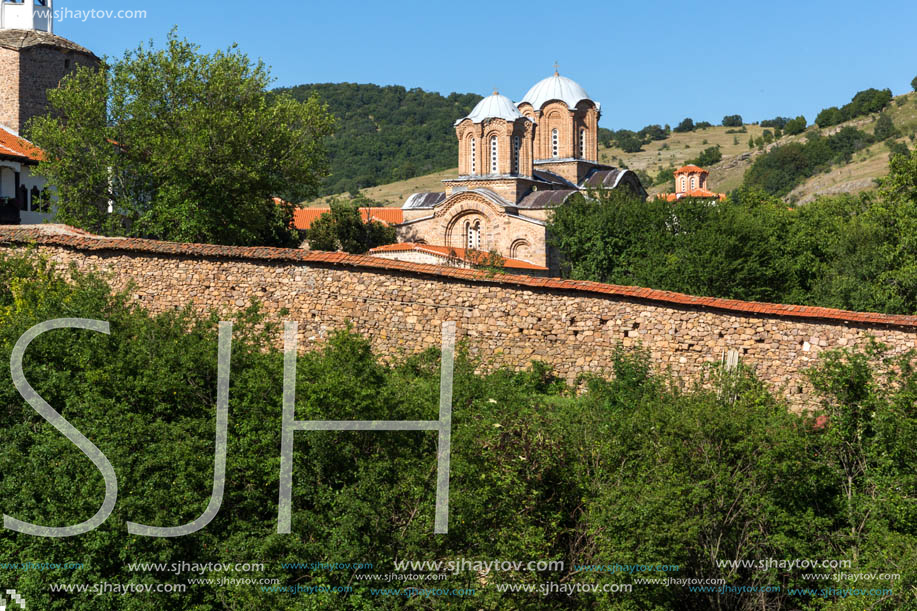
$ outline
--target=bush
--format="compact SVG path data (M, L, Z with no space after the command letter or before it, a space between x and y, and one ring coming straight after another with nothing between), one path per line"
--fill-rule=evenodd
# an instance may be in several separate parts
M712 127L712 123L705 121L700 121L702 122L699 122L695 125L695 129L706 129Z
M898 155L909 156L910 152L906 144L902 142L895 140L886 141L886 145L892 155Z
M730 115L724 116L722 121L722 125L726 127L740 127L743 125L743 121L741 115L735 114L737 115Z
M911 82L912 89L915 91L917 91L917 77L915 77Z

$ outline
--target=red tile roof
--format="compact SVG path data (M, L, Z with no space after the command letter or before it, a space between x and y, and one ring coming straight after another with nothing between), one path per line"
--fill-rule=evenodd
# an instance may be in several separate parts
M759 315L835 322L840 324L879 325L917 329L917 316L856 312L820 307L765 303L696 296L645 288L580 281L504 274L492 275L485 271L424 264L416 264L370 256L265 247L242 247L202 244L165 242L152 240L95 236L67 226L50 224L38 226L0 226L0 244L37 244L63 247L88 252L116 252L188 257L233 259L326 266L343 266L361 269L412 273L420 275L518 287L526 287L565 291L585 295L606 295L614 298L631 299L653 302L667 306L715 309L745 315Z
M373 248L369 251L369 255L388 252L419 252L431 254L449 259L454 259L464 261L473 262L488 254L477 251L469 251L463 248L454 248L445 246L414 243L396 243ZM547 271L546 267L538 266L525 261L509 258L503 258L503 267L508 268Z
M726 198L726 194L713 192L706 189L693 189L685 192L661 194L657 195L658 198L664 198L668 201L675 201L679 199L687 197L706 198L716 198L721 200Z
M28 141L18 136L14 133L0 126L0 156L14 157L20 158L22 162L34 163L43 159L43 152Z
M368 207L359 209L365 223L371 220L380 222L387 225L393 225L403 223L403 213L400 208L388 207ZM298 208L294 210L294 224L296 228L302 230L310 228L313 222L325 213L330 212L330 208Z
M689 164L681 167L677 169L674 173L677 175L682 173L699 172L709 174L708 171L693 164Z

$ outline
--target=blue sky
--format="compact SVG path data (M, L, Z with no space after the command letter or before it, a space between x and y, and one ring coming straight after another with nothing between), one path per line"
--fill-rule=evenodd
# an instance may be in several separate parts
M99 55L119 56L150 38L160 45L173 25L209 53L237 42L246 53L269 64L279 86L323 81L394 84L447 93L454 91L488 94L495 88L517 101L533 83L551 74L556 59L561 73L579 82L602 107L602 127L637 129L649 123L675 124L685 117L717 123L727 114L741 114L746 121L804 114L811 123L820 108L847 103L855 92L869 87L890 88L895 95L910 90L910 81L917 73L917 1L864 2L813 0L758 2L670 2L666 1L570 3L570 13L559 9L559 2L512 2L467 0L458 3L401 1L247 2L193 2L134 0L55 0L55 9L146 10L146 19L64 19L55 23L55 32L92 49Z

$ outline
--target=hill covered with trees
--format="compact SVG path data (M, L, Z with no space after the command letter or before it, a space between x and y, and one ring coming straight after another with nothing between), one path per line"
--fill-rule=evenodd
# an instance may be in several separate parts
M446 96L416 88L409 90L401 86L380 86L372 84L328 83L303 85L275 90L275 93L285 93L300 101L306 101L315 93L339 120L334 136L328 140L331 174L323 181L321 195L351 192L378 185L411 178L454 167L457 156L457 145L453 129L454 121L469 113L482 96L475 94L452 93Z

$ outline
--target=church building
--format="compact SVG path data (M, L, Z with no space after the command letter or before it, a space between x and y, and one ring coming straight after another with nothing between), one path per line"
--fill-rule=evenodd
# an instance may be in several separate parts
M0 223L25 224L40 223L53 217L53 205L45 188L45 179L31 174L38 161L41 152L22 137L22 130L30 118L47 112L48 104L47 91L57 87L62 79L79 65L97 66L100 60L90 51L53 33L53 8L50 0L0 0Z
M598 163L598 123L602 109L579 84L555 71L553 75L536 83L517 104L496 91L479 102L469 115L455 122L458 151L459 177L443 180L444 191L415 193L402 205L403 221L397 225L399 241L474 251L495 251L505 258L526 263L547 274L556 275L560 267L559 255L547 244L546 223L552 210L562 205L573 195L594 188L629 188L644 199L646 192L634 172Z

